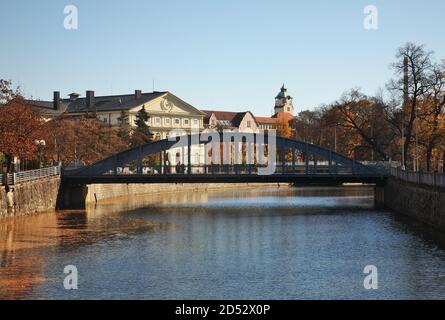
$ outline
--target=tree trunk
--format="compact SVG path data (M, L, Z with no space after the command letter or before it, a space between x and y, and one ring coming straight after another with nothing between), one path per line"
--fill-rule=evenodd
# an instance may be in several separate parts
M13 156L9 154L7 154L5 155L6 163L6 173L12 173L14 172L13 167Z
M431 168L432 152L432 146L428 146L426 152L426 167L427 165L426 170L428 172L430 172Z
M443 164L442 162L442 166L441 170L442 168L442 173L445 173L445 149L443 152L442 158Z

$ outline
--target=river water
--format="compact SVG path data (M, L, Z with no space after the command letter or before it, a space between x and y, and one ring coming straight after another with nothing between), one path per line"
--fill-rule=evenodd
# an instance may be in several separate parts
M104 202L84 211L62 211L0 221L0 299L445 299L445 238L433 230L373 207L372 189L364 187L324 188L267 188L262 189L230 190L215 192L188 192L162 195L140 196ZM373 264L377 269L378 290L367 290L364 286L364 267ZM78 290L64 289L64 268L69 265L77 267Z

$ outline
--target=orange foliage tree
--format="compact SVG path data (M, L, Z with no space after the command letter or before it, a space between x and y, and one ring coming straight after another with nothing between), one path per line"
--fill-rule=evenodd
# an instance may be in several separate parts
M15 89L12 88L12 82L8 80L0 79L0 105L3 105L7 103L14 98L20 96L20 91L18 87Z
M290 138L292 134L292 130L290 126L288 121L284 120L282 120L278 126L277 131L277 135L284 138Z
M15 97L4 105L0 107L1 116L0 117L0 152L4 154L6 162L6 167L8 172L13 171L12 162L15 157L28 160L35 159L38 149L34 141L44 139L43 122L40 113L27 104L23 98L19 97Z
M128 148L128 144L119 137L117 131L107 125L96 119L86 118L72 119L61 118L50 121L46 124L47 132L46 138L47 144L45 151L45 155L48 160L59 161L64 165L77 164L81 163L89 165L99 160Z

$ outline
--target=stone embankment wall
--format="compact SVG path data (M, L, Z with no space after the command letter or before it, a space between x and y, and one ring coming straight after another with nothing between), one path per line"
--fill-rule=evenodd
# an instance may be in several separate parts
M445 231L445 189L407 182L391 177L384 188L384 200L384 206L400 214L408 216L442 230Z
M6 192L5 187L0 186L0 218L32 214L40 212L55 210L60 184L60 177L53 177L51 178L41 179L22 183L11 186L9 192Z
M86 198L85 200L86 204L93 203L102 200L123 197L127 197L131 195L135 195L159 193L188 192L196 192L212 190L235 189L239 189L241 190L249 188L264 188L268 186L278 186L278 183L269 184L259 183L220 184L222 183L204 183L202 184L100 184L88 185L86 189ZM280 184L284 186L288 184Z

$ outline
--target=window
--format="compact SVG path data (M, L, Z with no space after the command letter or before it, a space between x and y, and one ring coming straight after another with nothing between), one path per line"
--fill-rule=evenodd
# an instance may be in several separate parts
M180 119L176 118L175 120L175 124L178 125L180 124Z
M160 117L156 117L155 120L155 124L159 125L161 122L161 118Z
M170 125L170 122L171 124L170 118L165 118L165 123L166 125Z
M251 128L251 121L247 121L247 127L250 128Z
M189 120L188 119L184 119L184 125L188 125L189 124Z
M198 125L198 120L196 119L193 120L194 125Z

